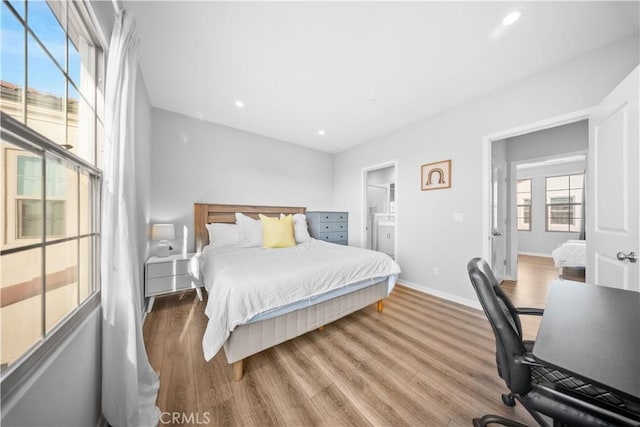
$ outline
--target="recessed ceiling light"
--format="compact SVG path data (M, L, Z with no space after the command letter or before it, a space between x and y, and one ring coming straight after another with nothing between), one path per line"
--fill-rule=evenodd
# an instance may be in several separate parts
M325 135L325 131L323 130L319 130L318 133L318 135L323 136Z
M513 24L519 20L522 15L522 13L520 10L516 10L506 15L502 22L504 26L509 26Z
M244 107L244 103L240 100L236 100L238 101L235 101L235 106L239 108L243 108Z

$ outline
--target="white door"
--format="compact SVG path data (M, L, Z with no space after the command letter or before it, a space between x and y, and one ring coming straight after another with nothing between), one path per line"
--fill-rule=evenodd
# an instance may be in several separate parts
M631 290L640 291L639 262L635 261L640 248L639 226L640 218L639 202L640 192L639 114L640 68L636 69L612 91L593 112L589 120L589 160L587 174L587 231L586 235L587 249L586 281L589 283Z
M507 254L506 247L506 214L507 210L506 201L506 162L498 158L492 157L492 210L491 236L492 242L492 257L491 264L493 272L500 283L506 276L506 258Z

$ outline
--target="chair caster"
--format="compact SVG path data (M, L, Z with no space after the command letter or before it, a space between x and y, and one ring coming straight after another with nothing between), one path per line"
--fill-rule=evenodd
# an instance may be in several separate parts
M504 404L511 407L515 406L515 399L512 394L502 394L501 397Z

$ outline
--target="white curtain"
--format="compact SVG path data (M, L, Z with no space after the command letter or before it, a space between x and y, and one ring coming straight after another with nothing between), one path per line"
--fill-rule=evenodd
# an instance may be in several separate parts
M102 411L109 424L116 427L129 426L153 426L158 424L160 412L155 405L159 382L149 363L143 341L140 296L139 260L137 248L134 140L134 115L138 44L133 16L126 11L121 11L116 18L108 54L105 96L105 130L102 226L101 267L103 330L102 353Z

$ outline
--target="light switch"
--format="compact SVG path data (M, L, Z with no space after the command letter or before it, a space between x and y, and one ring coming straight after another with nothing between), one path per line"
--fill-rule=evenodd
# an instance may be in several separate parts
M455 213L453 213L452 218L453 222L462 222L464 221L464 217L463 213L459 212Z

